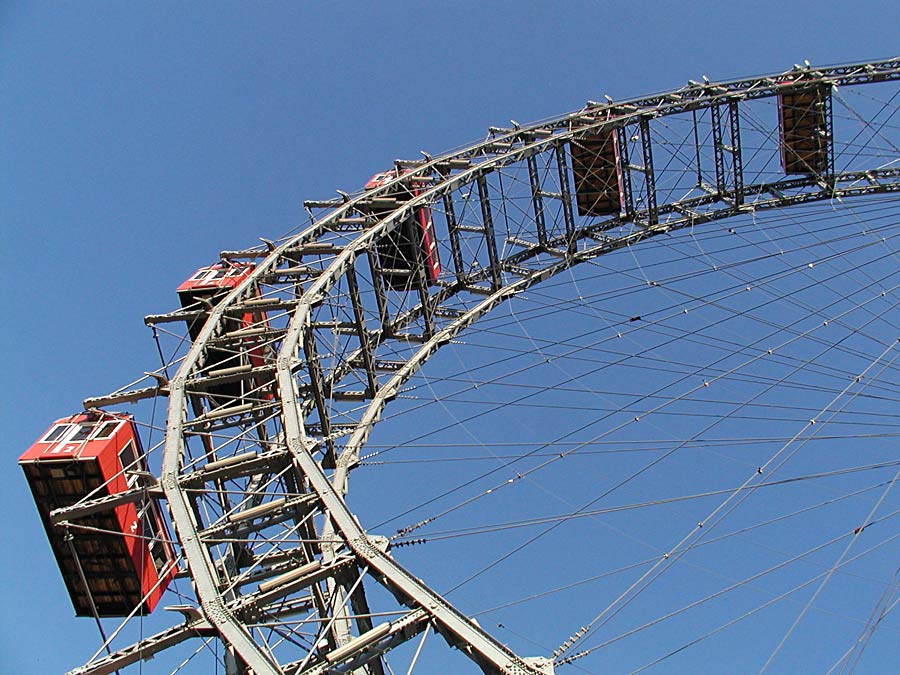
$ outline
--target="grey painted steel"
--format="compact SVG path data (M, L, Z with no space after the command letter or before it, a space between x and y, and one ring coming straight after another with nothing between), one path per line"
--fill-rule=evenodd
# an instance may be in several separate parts
M184 466L185 436L203 413L191 407L189 396L203 396L189 386L204 379L200 371L207 346L222 338L227 311L267 304L251 295L261 280L305 273L307 283L295 300L270 304L291 311L277 357L278 413L294 472L310 486L315 501L356 563L412 610L405 628L370 635L371 642L389 650L431 625L487 672L536 674L542 670L506 648L406 570L368 536L345 504L349 473L386 405L439 348L498 305L528 288L582 262L660 234L749 212L821 200L900 191L900 170L877 167L835 175L824 185L813 176L751 184L741 169L739 103L774 96L790 77L830 86L845 86L900 79L900 58L881 62L802 70L724 83L700 84L653 96L589 107L536 125L494 131L487 140L445 156L404 164L410 172L372 191L311 205L332 210L302 232L278 245L229 255L260 260L253 273L214 308L176 374L165 389L169 401L161 483L198 598L204 622L187 624L219 635L257 675L298 671L302 662L281 665L252 637L239 612L254 595L233 601L221 591L219 573L194 514L188 485L197 485L197 474ZM375 328L364 321L355 266L372 257L377 242L398 227L412 208L444 203L450 235L453 283L444 283L432 291L425 288L421 272L411 274L420 303L391 318L379 279L373 281L381 327ZM645 203L633 202L630 171L625 171L623 214L576 227L563 148L571 137L612 129L623 146L620 167L628 165L625 126L639 128ZM680 200L657 200L659 189L653 169L653 141L648 123L655 118L707 109L714 111L716 191ZM522 249L502 257L495 244L489 178L502 167L527 162L536 241L522 243ZM327 373L321 368L315 348L315 310L333 287L344 280L349 285L355 331L362 346ZM479 197L488 264L476 270L465 268L452 194L466 185ZM357 421L340 427L330 419L328 401L336 397L333 386L356 368L368 385ZM411 199L378 219L356 216L405 181L416 177L433 179ZM376 348L389 340L414 338L419 344L385 381L378 382ZM334 434L347 436L330 477L315 455L321 443L312 436L308 417L315 412L328 451L335 452ZM545 153L557 156L561 195L543 194L534 158ZM442 304L457 295L474 292L485 295L438 328L430 323ZM124 650L72 672L105 673L133 661L134 651ZM545 221L547 200L563 200L564 234L552 235ZM300 255L333 254L327 263L298 268ZM298 672L325 672L328 657L312 660ZM206 421L244 412L237 407L206 412ZM603 232L630 222L642 226L613 238ZM338 231L354 235L339 247L322 239ZM119 393L90 403L136 400L141 394ZM733 177L727 186L724 167L726 154L732 157ZM181 320L188 312L152 317L153 321ZM423 335L402 335L419 321L424 323ZM299 566L291 563L268 573L289 574ZM221 382L241 380L241 373L225 373ZM347 658L357 658L348 637ZM172 634L183 640L187 626Z
M152 658L156 654L168 648L195 637L209 637L216 634L209 622L202 618L189 619L182 625L173 627L162 632L146 638L141 642L110 654L85 666L70 671L70 675L108 675L131 664Z

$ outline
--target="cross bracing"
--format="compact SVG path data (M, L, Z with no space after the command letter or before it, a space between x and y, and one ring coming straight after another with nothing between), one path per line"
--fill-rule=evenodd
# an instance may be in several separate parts
M577 661L577 646L592 636L595 624L569 626L572 637L540 663L515 653L399 562L391 549L404 541L367 534L347 503L351 472L362 464L373 430L433 356L491 320L495 309L556 282L576 266L588 266L618 253L651 250L682 232L723 232L729 224L773 213L799 213L810 204L894 199L900 185L896 100L900 63L891 61L826 68L799 68L772 76L722 83L695 83L659 95L621 102L589 103L581 110L536 124L491 129L484 140L450 154L396 163L395 177L378 187L307 204L311 222L297 234L249 250L222 252L225 259L255 261L254 273L215 306L190 308L146 318L155 329L178 331L177 322L205 320L190 348L178 350L167 373L149 383L85 402L86 407L110 406L164 395L168 408L158 481L142 490L164 495L193 594L183 625L87 663L76 673L107 673L191 638L218 637L228 650L224 661L231 673L385 672L385 655L433 630L487 673L542 673ZM785 174L778 96L798 90L818 92L823 118L814 131L822 137L807 154L808 172ZM579 215L572 146L607 134L618 150L604 169L618 201L614 214ZM416 246L405 260L386 255L383 242L414 226L424 208L433 220L443 269L435 284L428 279L425 253ZM705 388L732 373L764 380L751 366L760 356L738 341L725 347L721 339L706 346L744 356L745 363L722 362L699 386ZM393 600L396 612L384 617L371 609L369 596L379 591ZM623 317L630 330L672 330L643 315ZM58 515L65 523L105 506L97 498ZM658 416L677 408L683 394L649 408ZM682 297L680 303L728 304L726 292L718 298ZM786 340L783 358L814 374L815 367L790 354ZM655 564L634 588L638 590L670 563ZM667 560L675 560L694 545L692 532ZM870 103L846 100L855 89L872 94ZM806 339L815 332L800 324L790 330ZM837 326L846 318L839 307L827 319ZM403 534L409 542L419 528L414 520ZM873 301L860 298L855 309L870 311ZM732 486L735 503L749 487ZM861 379L870 372L862 367L847 374ZM745 286L735 264L735 288ZM664 364L694 372L693 364ZM871 366L885 367L889 354ZM255 312L256 321L237 320Z

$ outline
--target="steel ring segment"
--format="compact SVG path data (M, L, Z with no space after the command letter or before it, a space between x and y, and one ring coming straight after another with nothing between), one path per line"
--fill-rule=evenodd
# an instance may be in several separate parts
M301 414L313 406L308 396L301 401L291 363L303 340L303 329L309 324L312 307L343 276L361 254L397 226L403 210L431 202L502 167L561 144L582 133L632 121L643 115L657 117L716 105L727 97L742 99L774 96L778 91L777 76L677 91L653 97L593 108L587 111L596 120L575 128L569 121L585 117L586 111L579 111L544 124L519 129L449 155L422 163L410 175L438 175L436 183L362 233L329 264L300 297L278 357L278 377L284 423L291 452L321 501L325 504L342 537L355 553L413 598L450 632L481 651L484 659L500 669L513 655L402 569L390 556L358 545L366 538L340 496L346 489L346 469L354 464L370 430L394 392L445 342L508 297L581 261L673 229L733 215L741 210L734 206L676 219L610 242L574 252L570 257L496 290L493 295L441 330L408 359L408 363L385 384L369 404L346 445L331 483L311 454ZM195 371L205 344L214 334L229 307L241 301L264 274L272 272L290 249L314 241L329 231L328 226L353 210L368 194L354 197L300 234L280 245L212 312L171 385L167 434L163 462L162 483L205 615L256 673L279 673L282 669L253 640L242 623L225 608L214 575L215 566L205 546L200 542L187 495L179 484L186 402L183 383ZM754 203L753 208L774 208L803 201L897 190L897 170L879 172L879 177L893 180L870 186L840 186L860 179L859 173L835 177L835 184L797 197L794 203L773 199ZM818 71L819 82L845 85L898 78L900 61L896 60ZM451 159L477 159L493 155L456 174L442 173L437 168ZM615 218L578 230L578 240L607 227ZM497 142L515 139L522 144L497 156ZM434 295L444 299L465 289L451 285L438 289ZM793 188L818 186L814 179L784 181ZM420 306L409 310L405 319L410 322L424 309ZM760 194L764 186L745 186L746 194ZM395 183L389 181L375 194L388 194ZM536 129L550 129L551 136L537 138ZM687 210L696 202L685 201L678 205ZM470 278L486 277L491 271L483 270ZM658 209L678 210L671 204L662 204Z

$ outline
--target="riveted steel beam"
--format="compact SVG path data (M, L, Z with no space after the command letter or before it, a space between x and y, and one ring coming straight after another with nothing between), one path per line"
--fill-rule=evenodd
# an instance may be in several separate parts
M358 316L353 322L360 344L333 366L324 367L315 349L315 313L343 277L349 279L356 261L403 222L399 207L368 227L354 228L338 243L333 232L354 219L361 208L390 192L390 181L376 194L351 196L328 203L329 212L296 237L270 251L246 281L209 312L209 318L172 383L161 481L208 623L256 674L280 672L281 667L245 628L221 594L217 568L202 544L191 499L179 481L184 474L184 437L203 424L190 426L192 414L185 391L186 383L202 371L202 353L226 321L225 307L231 313L253 301L250 287L261 279L278 282L277 267L287 254L313 257L307 286L296 300L278 359L279 422L300 481L310 485L325 516L357 565L371 567L371 577L403 601L424 612L437 629L486 670L504 672L535 672L375 546L346 507L347 474L384 406L437 349L498 304L575 264L671 230L736 215L742 207L763 209L832 198L896 191L900 183L891 170L870 169L857 175L834 175L833 186L827 190L808 178L744 186L743 175L733 167L741 161L737 106L742 100L775 95L779 87L776 76L710 86L691 87L661 96L643 98L578 115L582 130L615 128L619 142L626 125L639 128L647 200L636 206L625 184L630 171L622 171L625 218L641 222L644 228L613 237L599 234L623 222L618 216L586 225L573 219L571 197L564 198L569 178L567 167L559 167L565 231L502 255L494 247L487 268L470 266L460 246L450 197L457 190L476 185L485 198L491 175L505 167L522 161L536 167L537 154L558 152L572 132L568 116L540 124L541 134L530 134L528 129L500 132L486 143L411 167L412 177L432 172L440 165L447 169L404 206L408 208L443 202L456 236L458 258L454 256L455 283L420 289L419 306L390 317L383 295L378 309L382 327L368 332ZM725 104L729 113L730 150L721 128L723 160L731 152L734 186L718 180L734 193L732 203L722 203L718 194L657 204L649 120ZM353 422L332 420L334 385L348 369L364 367L369 385L376 371L390 375ZM900 78L900 60L820 70L810 77L824 83L845 85ZM481 302L466 295L466 310L457 315L441 313L441 327L420 336L403 335L434 308L475 286L488 293ZM317 457L316 442L311 436L316 427L330 442L337 432L351 435L332 474L326 475ZM394 339L404 339L410 356L400 365L388 369L378 368L377 347ZM351 665L373 645L382 645L380 635L357 653L350 649L341 664ZM490 200L480 199L486 239L488 227L493 225ZM533 198L546 196L529 176L536 233L538 216ZM298 368L300 352L320 369ZM628 167L627 144L620 142L619 162ZM552 260L541 252L561 248L566 256ZM504 285L502 269L515 270L516 279ZM253 401L253 412L271 411L264 402ZM320 420L312 425L305 417L314 409ZM378 303L378 274L372 274ZM358 625L363 635L376 628ZM588 245L580 250L573 245L583 240ZM320 612L327 614L326 602L320 602ZM531 271L522 262L541 266Z

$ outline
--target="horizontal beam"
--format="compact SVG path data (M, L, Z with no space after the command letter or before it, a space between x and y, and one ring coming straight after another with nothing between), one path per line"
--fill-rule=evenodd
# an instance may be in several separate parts
M153 386L139 389L120 392L103 396L87 398L82 402L85 409L106 407L126 403L131 403L159 396L168 396L168 388L161 386Z
M189 621L183 625L171 628L146 638L137 643L70 671L66 675L109 675L129 665L152 658L157 653L191 638L211 636L216 635L210 624L205 619L200 618Z
M52 510L50 514L50 522L55 525L65 522L80 519L101 512L109 510L124 504L141 502L151 499L157 499L163 496L161 488L154 481L153 485L135 488L127 491L79 502L73 505Z

